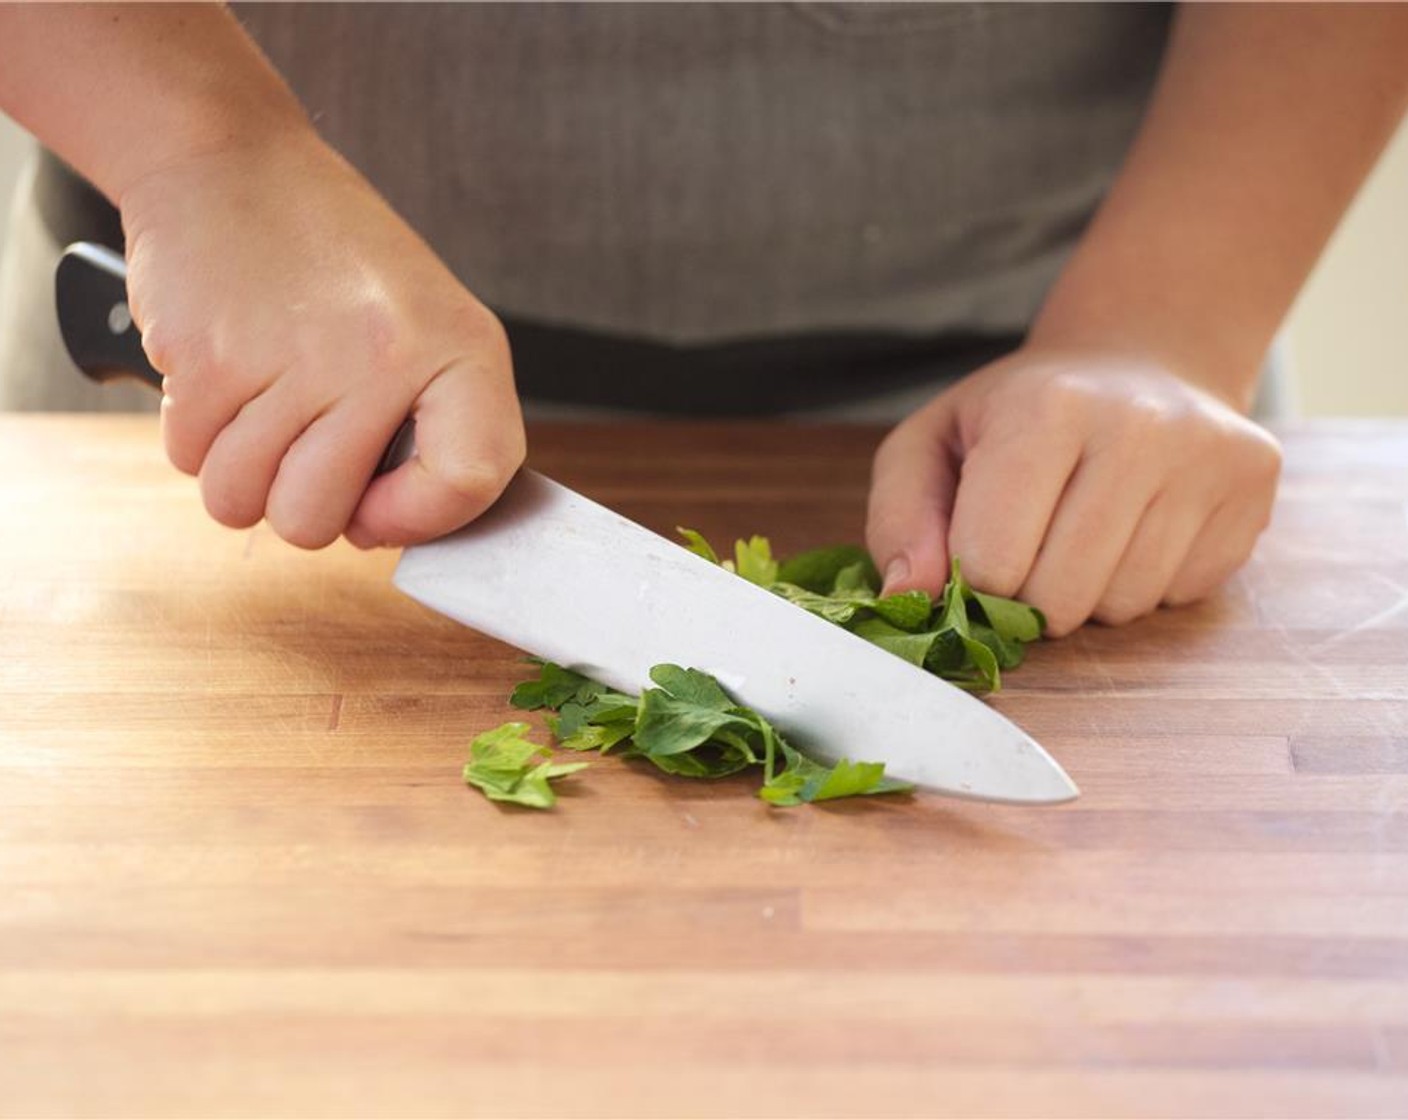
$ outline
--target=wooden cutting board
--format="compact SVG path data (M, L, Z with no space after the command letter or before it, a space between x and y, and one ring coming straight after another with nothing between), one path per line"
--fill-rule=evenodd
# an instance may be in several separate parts
M755 799L748 779L697 785L611 758L568 780L552 814L493 806L459 782L469 737L512 716L505 697L523 670L517 653L427 613L389 587L393 555L294 551L263 528L233 533L206 520L193 482L165 466L151 418L5 416L0 419L0 1108L3 1116L1195 1116L1404 1116L1408 1099L1408 423L1309 424L1284 431L1289 461L1275 521L1249 566L1211 603L1039 646L994 702L1061 758L1085 793L1073 806L1033 811L917 798L776 811ZM762 531L781 552L860 536L872 429L731 425L539 426L533 464L664 533L686 523L719 540Z

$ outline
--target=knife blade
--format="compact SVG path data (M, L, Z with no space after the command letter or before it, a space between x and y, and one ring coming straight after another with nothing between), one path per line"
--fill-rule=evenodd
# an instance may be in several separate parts
M767 716L799 748L821 761L858 760L885 762L886 773L932 791L961 798L1022 804L1058 803L1073 799L1080 792L1055 759L1019 727L967 692L695 555L683 547L525 467L488 512L455 533L404 550L392 579L398 589L429 608L536 656L562 664L621 691L637 693L649 685L649 668L668 661L711 673L739 701ZM100 381L125 372L159 387L160 375L149 366L125 308L125 270L120 256L91 245L67 249L55 279L61 329L76 365ZM384 468L410 454L407 425L387 451Z

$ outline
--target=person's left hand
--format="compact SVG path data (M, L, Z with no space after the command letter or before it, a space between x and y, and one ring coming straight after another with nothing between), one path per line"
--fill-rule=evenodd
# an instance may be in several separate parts
M1025 600L1046 614L1048 637L1065 635L1090 619L1120 625L1159 608L1207 596L1245 561L1269 518L1280 467L1280 450L1270 435L1227 403L1181 379L1158 361L1086 350L1049 350L1028 346L991 364L942 393L891 431L874 458L866 541L884 576L887 593L917 587L935 594L945 583L951 555L958 557L965 575L978 590Z

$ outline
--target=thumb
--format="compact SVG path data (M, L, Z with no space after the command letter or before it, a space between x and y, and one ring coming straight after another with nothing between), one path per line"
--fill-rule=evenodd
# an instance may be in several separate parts
M937 594L947 581L949 560L947 538L959 467L953 449L954 407L943 395L897 426L880 445L873 461L866 532L867 546L883 576L885 595L914 588Z
M473 520L493 504L524 460L526 445L521 414L510 377L487 373L481 364L462 361L450 365L426 386L411 411L415 422L416 454L393 470L375 479L364 493L345 536L357 547L408 545L441 536Z

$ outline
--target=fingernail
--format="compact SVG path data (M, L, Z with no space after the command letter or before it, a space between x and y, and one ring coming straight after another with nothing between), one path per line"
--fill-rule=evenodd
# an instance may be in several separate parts
M903 553L893 558L886 566L882 594L888 594L898 584L902 583L909 577L911 568L908 559Z

